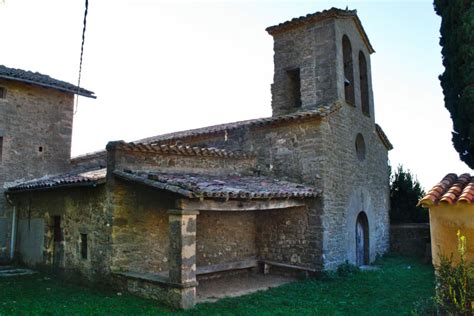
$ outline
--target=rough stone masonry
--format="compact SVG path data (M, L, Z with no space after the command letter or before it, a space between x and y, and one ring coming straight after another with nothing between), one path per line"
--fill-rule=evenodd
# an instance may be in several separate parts
M380 127L376 124L372 89L370 57L374 50L355 11L334 8L288 21L266 29L274 40L274 81L271 87L273 116L156 136L129 143L122 141L109 142L104 151L69 160L72 95L57 83L56 90L17 82L12 78L0 81L7 91L6 100L0 102L1 111L14 107L31 109L20 129L14 129L3 120L0 128L6 136L4 152L9 152L2 165L0 182L7 183L4 222L18 222L18 229L6 229L16 234L15 239L5 232L4 240L13 240L15 258L31 266L57 271L92 282L102 282L119 289L186 309L195 306L200 279L224 278L226 274L247 271L312 273L335 268L346 261L361 265L370 263L389 247L389 195L387 155L392 146ZM29 158L12 160L9 156L17 147L29 149ZM31 121L33 114L42 119L41 123ZM35 90L36 99L47 105L29 99ZM8 173L7 165L19 173ZM54 148L58 155L51 156L50 148ZM6 116L17 115L13 108ZM42 154L36 152L40 145L43 149ZM35 115L43 110L47 115ZM9 252L5 245L3 253Z

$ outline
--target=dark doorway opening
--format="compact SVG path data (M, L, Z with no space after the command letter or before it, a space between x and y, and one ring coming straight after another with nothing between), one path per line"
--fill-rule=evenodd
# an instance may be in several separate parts
M287 73L289 81L289 90L290 104L294 107L298 108L301 107L302 103L301 98L301 84L300 71L299 67L294 69L288 70Z
M356 262L358 266L367 265L370 263L369 250L369 231L368 220L367 216L364 212L360 212L357 218L356 225Z

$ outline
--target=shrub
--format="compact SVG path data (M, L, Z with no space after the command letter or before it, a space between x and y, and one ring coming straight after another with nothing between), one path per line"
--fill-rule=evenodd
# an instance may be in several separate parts
M357 266L348 262L348 260L346 260L345 263L339 265L337 269L337 275L340 277L347 277L347 276L356 274L360 272L360 268Z
M435 301L441 311L451 315L472 315L473 310L471 305L474 300L474 264L470 264L465 261L466 239L458 230L458 252L460 256L459 264L454 263L453 253L449 257L441 252L439 256L440 262L436 269L436 274L437 286L436 290Z

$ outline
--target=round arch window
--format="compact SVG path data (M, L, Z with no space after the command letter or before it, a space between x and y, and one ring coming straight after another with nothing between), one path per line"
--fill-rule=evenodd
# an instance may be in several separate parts
M364 138L361 133L358 133L356 137L355 146L357 157L360 161L361 161L365 160L366 152L366 147Z

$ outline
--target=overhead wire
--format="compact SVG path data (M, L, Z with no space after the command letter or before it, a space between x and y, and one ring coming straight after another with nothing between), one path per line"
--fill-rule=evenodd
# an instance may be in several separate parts
M79 99L80 86L82 71L83 56L84 50L85 37L87 21L88 9L88 0L85 0L85 7L83 23L82 38L80 56L79 67L78 78L77 87L76 100L76 104L74 112L75 115L78 111Z

